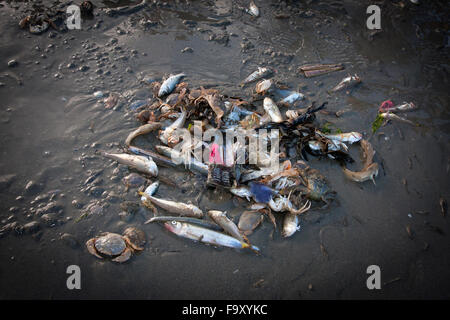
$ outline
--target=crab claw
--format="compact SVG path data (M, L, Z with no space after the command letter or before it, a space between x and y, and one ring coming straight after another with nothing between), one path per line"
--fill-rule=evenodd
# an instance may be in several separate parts
M134 244L130 241L128 237L124 236L123 238L127 245L133 249L134 250L138 251L142 251L145 249Z
M289 211L290 213L298 215L299 214L301 214L309 210L311 206L311 203L308 199L303 206L299 209L297 210L291 207Z
M120 263L123 263L129 260L131 256L132 252L132 250L131 249L127 247L119 256L113 259L112 260L112 261Z
M86 246L89 253L95 256L100 259L104 259L97 253L97 251L95 247L95 242L96 238L91 238L93 239L89 239L86 243Z

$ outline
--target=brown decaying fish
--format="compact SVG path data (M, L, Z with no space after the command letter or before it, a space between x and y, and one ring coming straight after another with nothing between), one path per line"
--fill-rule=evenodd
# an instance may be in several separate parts
M378 174L379 168L378 163L373 163L368 166L368 167L361 171L357 172L352 171L347 169L348 168L343 167L343 170L346 177L353 181L358 182L363 182L371 179L376 186L375 178Z
M244 238L241 233L239 229L234 222L227 217L225 212L220 211L216 210L211 210L207 212L211 219L224 229L226 233L243 242L247 242L247 239Z
M133 139L140 135L146 134L155 130L157 130L161 128L161 123L157 122L153 122L141 126L129 134L125 141L126 146L130 146Z

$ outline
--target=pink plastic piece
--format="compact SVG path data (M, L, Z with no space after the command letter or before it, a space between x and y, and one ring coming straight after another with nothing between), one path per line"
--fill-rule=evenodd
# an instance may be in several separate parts
M214 143L210 146L210 150L209 161L211 164L216 164L223 165L224 163L221 154L221 150L219 145L215 143Z

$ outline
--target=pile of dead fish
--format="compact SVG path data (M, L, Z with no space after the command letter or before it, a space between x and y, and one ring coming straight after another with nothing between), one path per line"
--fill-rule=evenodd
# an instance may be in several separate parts
M274 213L283 215L282 237L289 237L300 229L299 217L311 209L327 207L336 196L326 179L319 171L306 164L310 156L330 159L340 165L345 176L354 182L374 181L378 173L378 164L373 161L375 152L370 143L359 132L338 133L322 132L315 123L316 113L326 109L327 102L319 103L313 102L308 106L303 106L305 98L303 94L278 85L272 78L273 69L261 67L242 81L241 87L256 85L251 101L223 95L216 89L190 88L183 73L172 75L161 83L155 82L148 84L155 98L128 106L142 125L128 135L125 141L129 153L101 153L106 157L128 166L146 176L158 177L158 166L184 169L204 177L206 188L221 188L248 202L247 210L242 213L237 224L223 212L215 210L204 211L194 204L174 201L157 196L159 181L142 188L139 194L143 205L153 210L156 215L145 223L162 222L167 230L179 236L212 245L236 248L247 248L256 252L261 250L251 243L248 237L266 215L277 228ZM203 133L210 128L224 134L231 132L246 139L236 139L225 145L212 141L208 142L196 140L193 136L196 129ZM330 64L300 66L300 70L307 78L343 69L342 65ZM345 164L355 162L349 154L349 146L358 142L363 152L361 171L350 171ZM152 134L161 143L152 150L133 146L134 138L145 134ZM333 88L331 92L348 89L362 82L357 75L349 75ZM251 162L249 143L253 138L260 139L263 132L267 150L259 150ZM113 97L105 98L105 107L109 108ZM170 215L159 215L158 209L164 210ZM184 128L184 135L177 132ZM279 165L273 166L274 158ZM284 109L284 116L280 109Z

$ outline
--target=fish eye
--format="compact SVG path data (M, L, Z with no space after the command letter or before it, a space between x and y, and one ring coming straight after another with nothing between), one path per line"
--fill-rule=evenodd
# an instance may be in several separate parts
M171 225L176 225L178 223L175 221L170 222L173 224Z

